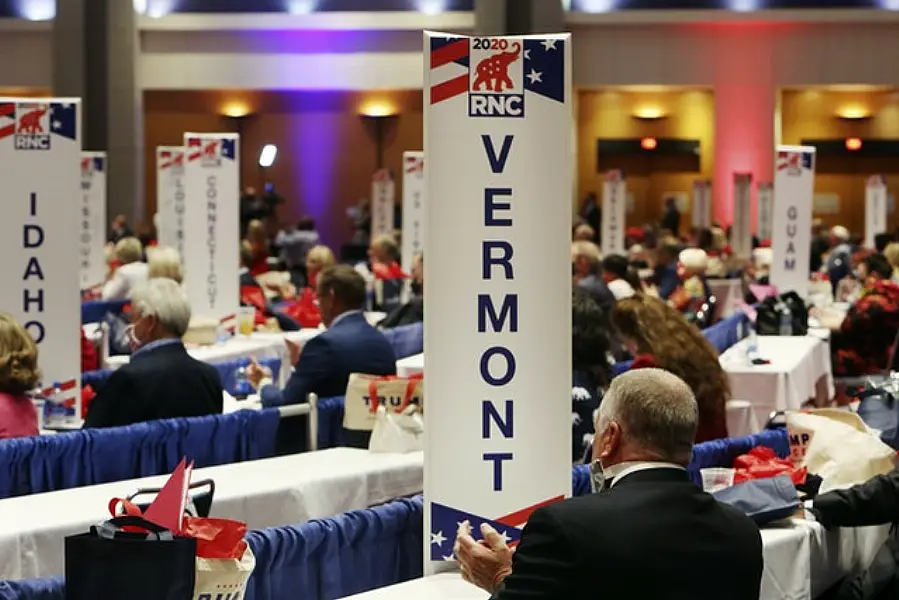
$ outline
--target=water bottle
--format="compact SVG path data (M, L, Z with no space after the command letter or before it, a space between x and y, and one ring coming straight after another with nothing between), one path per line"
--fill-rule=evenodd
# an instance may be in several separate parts
M234 373L234 387L235 397L240 398L245 398L253 393L253 387L249 380L246 367L238 367Z
M781 305L779 325L779 336L792 336L793 332L792 314L788 306L785 303Z
M746 338L746 354L745 352L746 363L750 365L753 364L753 361L758 358L757 334L755 328L751 323L747 323L748 330L748 334Z

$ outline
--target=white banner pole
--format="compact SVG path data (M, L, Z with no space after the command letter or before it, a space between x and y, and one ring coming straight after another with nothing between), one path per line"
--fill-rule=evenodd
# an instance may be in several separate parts
M875 249L875 236L887 231L887 189L885 178L881 175L873 175L867 179L865 194L865 246L871 249Z
M184 150L181 146L160 146L156 152L157 188L158 240L160 245L175 248L184 264L185 211L185 184Z
M239 135L233 134L184 133L185 167L185 189L186 195L184 245L185 287L190 300L193 316L211 317L224 321L234 317L239 306Z
M707 179L703 180L695 180L693 184L691 215L692 227L698 229L708 229L711 225L711 181Z
M0 98L0 181L3 185L5 202L0 237L4 260L16 277L10 278L0 291L0 309L8 313L28 330L38 344L42 392L54 400L45 407L44 422L47 426L76 427L82 422L80 380L80 286L79 235L73 235L79 220L79 203L75 198L81 182L79 165L81 156L80 99L44 98L38 99Z
M773 214L774 208L773 201L774 197L773 192L773 184L769 182L759 182L757 191L758 213L757 236L760 241L765 240L770 240L772 236L773 226Z
M424 191L424 171L425 165L424 154L420 152L406 151L403 156L403 201L402 224L402 267L407 272L411 270L413 257L423 251L424 245L424 214L426 201Z
M380 169L374 173L372 180L371 219L371 228L370 235L371 241L380 236L392 234L394 230L395 198L395 184L388 169Z
M748 258L752 251L751 218L751 199L752 177L751 173L734 173L734 202L732 236L731 244L735 255L742 258Z
M99 285L105 281L107 270L105 249L106 233L106 183L107 161L105 152L81 152L81 180L80 235L80 286L83 291Z
M621 170L610 170L606 174L603 186L601 236L602 251L605 255L614 254L625 254L625 231L627 200L626 181Z
M480 523L489 522L514 544L533 510L570 495L571 433L570 410L566 403L546 400L570 395L571 336L570 213L561 202L572 196L572 136L571 34L519 37L471 38L425 31L425 104L426 207L425 294L426 419L424 488L425 508L425 572L434 573L450 560L458 521L469 520L478 538Z
M777 146L775 175L772 247L774 258L769 281L782 292L795 291L805 299L808 295L811 231L814 186L815 148L800 146Z

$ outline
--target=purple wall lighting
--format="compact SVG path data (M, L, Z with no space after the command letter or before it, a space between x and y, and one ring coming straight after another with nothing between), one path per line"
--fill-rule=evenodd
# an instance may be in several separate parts
M44 21L54 19L56 12L56 0L7 0L5 8L0 2L0 16L9 17L20 18L32 21Z
M295 14L306 14L312 12L350 12L417 11L432 14L448 11L474 11L474 0L178 0L178 5L170 12L197 13L226 13L249 12L255 13L278 12L287 12ZM171 3L173 0L159 0Z

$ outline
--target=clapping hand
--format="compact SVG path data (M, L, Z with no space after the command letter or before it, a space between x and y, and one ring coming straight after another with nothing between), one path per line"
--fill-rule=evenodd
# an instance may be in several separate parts
M471 526L466 520L459 527L454 548L454 553L460 565L463 579L493 594L503 579L511 573L511 567L513 550L508 547L503 537L487 523L482 524L480 528L483 540L475 541L471 535Z
M263 379L272 379L272 374L271 370L260 365L254 357L250 357L250 363L246 369L247 380L252 384L254 388L258 388Z

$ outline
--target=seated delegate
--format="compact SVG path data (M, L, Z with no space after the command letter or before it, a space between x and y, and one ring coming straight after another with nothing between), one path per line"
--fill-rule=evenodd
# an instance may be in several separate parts
M423 254L418 254L413 257L410 273L410 286L411 296L409 300L393 309L377 324L380 329L391 329L396 327L418 323L423 321Z
M554 600L602 597L617 600L755 600L759 598L763 568L762 541L758 528L744 513L715 499L691 482L685 467L690 461L698 419L697 404L688 386L675 376L658 368L626 373L614 379L599 409L593 448L598 493L557 502L532 513L516 551L512 552L498 532L487 526L481 530L487 543L480 544L467 531L468 523L462 522L454 548L463 577L493 594L493 600Z
M348 265L335 265L324 268L317 276L317 294L323 323L328 329L307 342L298 357L294 357L295 367L283 391L273 385L272 373L254 361L247 371L249 381L258 388L264 406L276 406L303 403L311 392L323 397L344 396L350 374L392 375L396 374L396 357L392 347L382 333L367 323L362 308L365 301L366 285L361 275Z
M112 427L152 420L180 417L191 417L221 413L223 406L223 391L219 375L216 368L190 357L180 339L188 329L191 316L190 304L182 287L173 280L166 278L154 278L136 288L132 296L131 324L128 331L134 349L129 363L116 370L91 403L84 427Z
M148 279L148 265L142 261L143 255L143 249L139 240L134 237L126 237L117 242L114 249L114 263L118 264L111 273L109 279L103 286L101 296L103 300L119 300L129 298L134 287Z
M31 335L16 321L8 314L0 313L0 438L26 437L39 434L38 416L32 399L26 395L38 385L41 376L38 366L38 349Z

